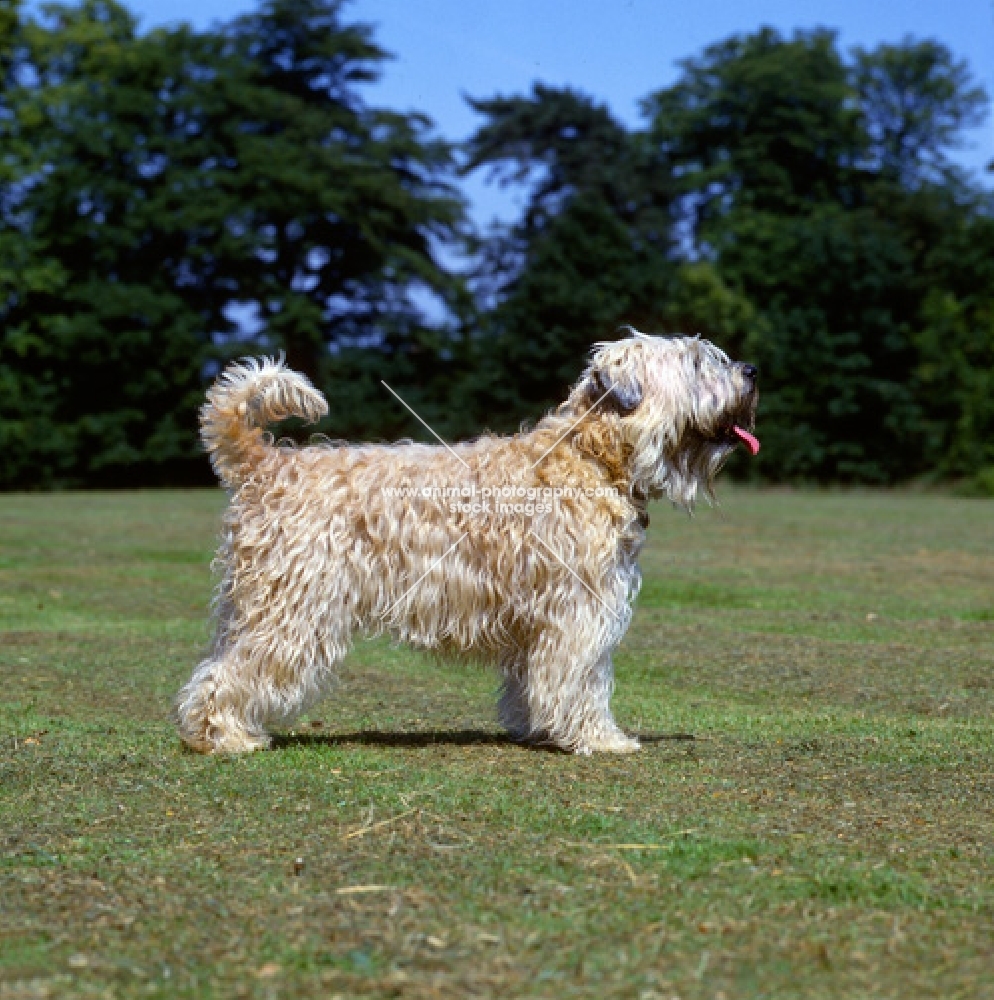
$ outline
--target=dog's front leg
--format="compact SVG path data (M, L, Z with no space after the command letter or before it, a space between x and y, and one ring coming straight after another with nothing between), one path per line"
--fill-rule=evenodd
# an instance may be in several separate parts
M588 754L594 752L630 753L641 749L638 740L625 734L615 721L609 705L614 686L614 674L611 652L604 652L586 674L588 691L586 697L580 701L585 707L580 720L580 740L574 751Z
M609 651L592 657L577 650L571 636L563 634L551 635L547 630L531 653L506 665L499 714L500 720L514 738L526 742L552 744L570 752L587 755L596 752L634 752L640 748L638 741L627 736L615 722L610 709L610 700L613 689L613 668Z

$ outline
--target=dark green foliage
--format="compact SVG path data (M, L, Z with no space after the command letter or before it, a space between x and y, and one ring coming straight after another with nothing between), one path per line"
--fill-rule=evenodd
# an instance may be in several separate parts
M788 42L770 28L753 35L733 38L709 47L699 59L685 60L680 82L647 98L642 104L651 126L651 138L659 150L661 168L678 168L681 189L690 196L699 238L708 239L714 227L730 212L740 208L786 216L802 213L819 201L853 202L852 183L860 146L860 123L844 65L829 31L802 32Z
M444 142L432 139L427 118L365 109L354 92L354 84L375 77L375 63L385 58L364 28L340 26L337 0L266 0L258 14L237 19L225 33L222 52L249 71L225 111L232 163L226 172L232 204L224 216L226 226L244 240L236 276L239 300L254 305L272 338L286 345L289 363L320 378L328 345L383 336L385 326L415 324L416 316L405 295L413 281L444 290L447 281L432 259L429 240L449 236L461 218L461 206L442 177L450 156Z
M657 327L663 318L666 293L673 278L668 178L653 169L644 147L634 140L603 106L576 92L537 85L529 97L474 102L474 108L489 119L469 143L467 170L487 165L501 183L530 183L531 197L519 225L494 235L478 279L496 301L481 321L485 336L477 341L479 363L469 381L469 403L480 422L501 428L513 427L523 416L534 416L563 398L564 390L577 375L592 343L613 337L621 324Z
M926 473L967 476L991 463L990 369L994 361L991 202L947 160L963 128L980 122L987 98L948 51L936 43L908 41L842 56L830 31L797 32L791 39L767 29L712 45L699 58L686 60L678 83L645 99L646 131L626 131L599 105L574 93L537 86L530 96L473 102L487 120L469 145L469 167L489 165L502 182L530 185L530 199L519 224L500 238L497 271L504 280L485 283L494 306L486 316L478 399L507 426L553 402L578 370L589 342L611 336L621 322L655 332L701 333L761 367L763 394L760 428L765 447L749 472L772 478L888 482Z
M470 378L470 400L480 422L495 429L513 429L522 417L535 416L562 399L569 384L577 377L592 343L613 338L623 322L655 327L672 268L664 256L633 244L628 228L596 196L575 196L569 207L550 222L546 231L527 246L526 263L508 287L506 296L483 321L487 336L476 344L479 361Z
M0 480L8 485L116 479L116 473L147 461L175 476L177 463L193 454L192 421L203 360L203 311L191 293L180 292L175 274L190 239L179 224L149 225L163 210L155 204L165 187L156 177L178 137L158 110L155 91L175 75L187 37L182 32L158 45L135 41L133 22L123 9L106 3L89 3L77 9L50 8L51 29L11 18L11 65L4 96L2 210L4 253L0 379L5 390L0 436Z
M767 30L709 48L701 59L686 62L683 80L645 102L660 157L680 178L698 252L712 261L722 279L754 306L755 314L744 318L740 340L725 340L736 355L744 351L763 371L762 428L765 448L753 469L771 477L888 482L934 470L965 474L981 466L984 417L974 400L993 347L989 330L973 324L956 335L970 342L969 360L935 324L937 302L950 302L950 281L965 286L974 318L992 303L990 283L977 271L957 278L952 245L964 229L982 232L991 224L991 204L950 167L945 155L962 127L977 122L984 97L946 50L931 42L882 47L844 62L829 32L799 33L789 40ZM977 267L991 267L990 244L970 253Z
M881 45L873 51L856 50L853 79L869 143L864 143L863 158L886 177L912 187L926 180L943 181L953 172L947 157L948 150L958 144L963 129L981 124L986 116L987 96L982 89L974 84L966 64L955 60L947 48L933 41L915 42L909 39L900 45Z
M536 84L529 94L472 100L482 125L465 146L460 167L524 189L526 205L518 222L481 235L468 234L454 189L455 161L426 118L367 107L359 93L385 60L368 27L343 22L340 0L264 0L255 12L204 33L181 27L138 35L132 17L113 0L85 0L28 17L19 0L0 0L0 486L147 483L209 478L196 438L196 412L206 383L229 356L282 349L327 392L332 412L321 428L332 437L383 439L427 434L380 383L385 381L447 437L514 428L559 401L594 342L615 337L625 324L657 333L700 333L761 368L760 457L736 470L773 479L891 482L922 476L994 481L994 198L948 158L965 130L983 120L988 101L963 64L938 42L914 40L844 53L826 29L783 36L771 28L719 42L683 64L677 83L644 99L645 128L626 129L601 102L577 91ZM437 252L468 255L468 277L439 267ZM434 294L443 318L428 323L418 306L418 294Z
M761 322L746 340L745 351L761 368L764 388L762 470L775 477L887 481L913 470L921 444L921 416L910 382L915 360L909 341L911 259L893 229L869 210L847 211L828 203L807 214L785 220L765 213L743 213L736 219L735 238L721 257L725 270L752 301L763 304Z
M965 212L958 203L923 206L922 213L931 208L932 221L942 229L924 254L921 313L913 338L917 359L914 384L928 419L927 464L946 476L963 476L981 472L994 484L994 220L988 210Z
M337 0L267 0L256 13L215 32L195 33L185 28L137 36L133 19L112 0L86 0L79 7L47 7L44 20L35 23L8 4L11 66L2 100L10 112L0 123L5 152L0 183L0 237L3 241L0 384L5 391L0 431L0 484L156 482L205 474L195 435L196 412L210 367L234 353L284 347L292 363L323 381L329 344L381 338L393 327L410 328L418 321L407 294L414 282L445 289L447 280L433 262L428 241L457 225L462 207L442 181L448 150L429 135L427 120L366 109L354 85L373 76L383 56L365 28L341 25ZM259 328L254 344L243 340L246 315Z

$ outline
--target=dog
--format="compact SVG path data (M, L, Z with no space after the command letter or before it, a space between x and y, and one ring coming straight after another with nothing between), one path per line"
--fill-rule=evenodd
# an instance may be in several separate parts
M620 729L611 714L612 655L627 630L641 581L638 560L648 523L648 501L664 497L689 510L700 492L712 500L714 478L737 444L756 454L757 372L701 338L648 336L633 330L622 340L595 345L586 368L564 402L530 429L506 438L488 435L452 447L405 442L389 445L320 443L300 448L274 443L265 426L292 416L313 422L328 412L325 399L304 376L286 368L281 360L247 360L228 368L209 391L201 415L202 438L221 483L231 492L216 566L221 576L214 603L216 630L211 649L177 697L176 716L181 739L196 751L231 753L266 748L269 726L287 723L326 691L355 634L384 634L431 652L493 664L501 677L498 717L513 739L579 753L636 751L640 743Z

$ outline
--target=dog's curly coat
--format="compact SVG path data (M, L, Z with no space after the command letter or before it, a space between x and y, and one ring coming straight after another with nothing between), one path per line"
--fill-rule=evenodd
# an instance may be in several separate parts
M304 377L271 360L231 366L210 390L202 415L202 436L220 480L232 493L217 562L222 574L216 600L217 628L212 650L178 696L177 717L182 739L204 753L248 751L268 746L267 725L290 720L323 692L356 633L386 633L420 648L492 662L502 674L499 718L514 737L579 752L636 750L639 742L623 734L609 711L613 679L611 656L627 629L641 580L637 560L644 538L649 498L664 496L689 509L699 490L710 496L714 477L739 440L759 448L751 434L756 404L755 368L730 361L717 347L699 338L645 336L634 331L627 339L595 346L590 363L564 403L531 430L511 437L486 436L450 449L419 444L276 447L264 425L293 415L313 421L328 411L324 398ZM411 500L410 491L449 483L565 492L532 515L463 512L436 499Z

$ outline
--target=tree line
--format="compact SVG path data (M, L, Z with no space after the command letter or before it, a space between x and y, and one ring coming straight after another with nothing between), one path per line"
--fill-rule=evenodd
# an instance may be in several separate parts
M677 81L644 97L640 127L626 127L595 96L536 83L529 94L473 98L480 128L461 146L444 141L426 116L374 107L362 95L387 61L370 27L349 21L340 0L263 0L254 12L202 31L185 26L140 32L132 15L114 0L89 0L30 12L20 0L0 0L0 486L7 488L207 482L195 424L205 385L233 356L282 350L327 393L332 411L321 429L334 438L392 439L422 430L379 382L384 379L445 436L513 430L560 400L593 342L613 338L625 323L653 333L699 333L761 368L761 456L739 472L774 480L887 483L916 478L994 480L994 198L949 156L968 129L982 122L989 102L964 65L938 42L914 40L843 52L832 31L756 32L718 42L682 63ZM524 191L525 208L515 223L475 231L458 188L459 175L477 170Z

